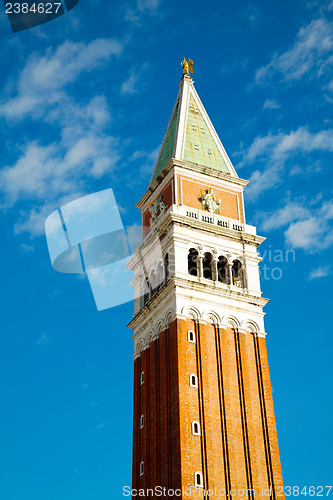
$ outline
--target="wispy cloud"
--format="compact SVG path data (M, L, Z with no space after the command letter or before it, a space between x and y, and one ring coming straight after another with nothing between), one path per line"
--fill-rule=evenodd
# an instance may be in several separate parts
M105 422L102 423L96 426L96 429L99 430L103 429L105 425Z
M259 68L255 74L255 83L260 84L266 84L281 80L288 81L298 80L305 77L310 78L315 77L321 77L327 70L332 68L333 62L333 23L323 17L314 20L306 26L300 29L292 46L287 50L280 54L276 53L268 64Z
M47 49L43 55L35 54L31 55L17 80L17 90L16 95L0 105L0 115L4 116L9 119L19 119L28 114L35 116L45 115L48 109L67 97L64 90L67 85L74 82L82 72L90 71L108 60L113 55L119 55L123 48L122 44L112 39L96 39L89 43L76 43L67 41L62 44L54 51Z
M330 265L320 265L312 270L310 273L308 278L310 281L316 279L326 277L332 273L332 269Z
M249 201L253 200L265 191L276 186L282 181L285 170L286 163L290 158L294 158L298 155L303 156L317 151L322 151L333 152L333 129L323 130L314 133L309 131L307 127L299 127L297 130L286 133L280 132L276 134L270 133L268 135L256 137L250 146L242 152L243 160L239 163L238 167L255 162L265 165L262 170L257 169L252 174L250 178L250 184L246 191Z
M269 212L262 212L257 213L257 217L261 220L260 227L265 231L270 231L279 229L297 220L307 219L310 215L310 211L304 206L304 202L294 201L295 202L289 201L284 206L273 211Z
M7 101L0 106L0 118L6 119L10 125L15 126L16 120L37 120L45 125L45 138L49 135L55 139L49 142L24 138L24 142L17 148L18 154L15 160L3 168L0 174L0 188L3 193L6 206L15 204L18 200L34 202L33 208L22 211L21 216L15 227L16 232L29 231L34 235L42 233L45 218L62 200L71 198L84 190L88 179L98 179L107 172L111 172L120 157L117 138L109 136L108 127L112 119L105 97L98 95L82 102L73 98L67 86L75 81L84 73L104 64L112 56L116 56L121 52L123 47L118 41L111 39L98 39L88 43L65 42L55 50L47 49L44 53L32 55L18 76L16 88L12 89L13 96L9 95Z
M146 176L149 174L151 175L158 156L160 149L160 145L158 147L151 151L136 150L129 159L129 161L135 161L140 160L141 165L139 171L141 176Z
M30 245L25 243L21 243L20 246L21 251L24 253L30 253L34 251L35 249L33 245Z
M142 18L149 16L155 16L159 14L162 1L160 0L136 0L136 2L130 4L126 3L124 4L125 16L125 21L135 22L137 23L142 21Z
M333 229L332 225L333 213L333 201L324 201L319 207L310 203L306 204L305 200L300 200L292 201L288 200L284 206L267 213L261 212L257 213L257 217L260 222L261 227L266 231L271 231L285 228L284 233L286 244L294 249L302 249L307 252L311 253L328 248L333 244Z
M264 104L263 108L266 109L278 109L282 106L281 105L277 103L275 99L267 99Z
M45 334L42 334L40 338L34 342L38 345L40 345L44 346L48 345L50 341L49 337Z
M246 7L242 9L243 15L244 16L248 19L250 26L254 26L255 25L259 22L262 17L262 15L260 11L258 6L250 2Z
M149 64L145 63L139 68L133 67L130 72L129 76L122 83L120 91L122 95L134 94L147 88L147 85L149 78L147 74L147 70L149 69Z

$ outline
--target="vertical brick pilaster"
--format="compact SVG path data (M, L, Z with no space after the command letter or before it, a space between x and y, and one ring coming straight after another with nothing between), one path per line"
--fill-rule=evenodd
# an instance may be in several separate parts
M140 374L139 377L139 393L140 401L137 421L139 440L139 465L142 460L144 463L144 473L141 477L139 474L139 482L140 488L146 488L148 483L149 471L149 458L148 429L145 425L141 430L139 427L139 419L142 414L146 416L146 419L149 411L149 348L141 352L141 369L144 373L144 383L140 385Z
M137 489L139 478L138 480L139 470L138 471L139 464L139 447L138 424L138 419L139 405L140 397L138 393L139 382L140 370L140 358L136 358L134 362L134 387L133 410L133 451L132 474L132 487Z
M160 424L159 447L159 456L160 486L168 487L169 473L169 458L168 454L169 450L168 446L169 442L168 429L168 384L167 349L167 330L164 330L160 335L159 379L160 389Z
M263 426L262 417L260 406L260 398L256 364L256 358L253 340L253 336L251 332L239 334L239 342L242 361L243 383L247 429L251 467L252 484L257 498L262 498L261 492L263 488L268 490L268 483Z
M149 485L153 488L159 484L158 479L158 448L159 444L158 429L158 421L159 417L158 412L158 362L157 356L158 352L158 340L154 340L151 344L150 349L150 375L149 379L150 389L150 405L149 418L145 424L149 433L149 442L150 446L149 451L149 459L150 465L149 469L150 473L149 481Z
M237 362L235 347L235 332L230 328L222 329L221 336L221 349L223 361L222 371L224 386L226 425L228 437L228 451L230 474L230 490L247 489L247 480L244 449L242 421L239 390Z
M274 411L272 394L269 370L265 337L257 337L258 352L260 361L263 393L263 399L265 407L265 411L267 432L267 440L269 448L271 475L271 480L273 492L272 497L278 500L284 497L281 495L277 496L283 486L282 474L280 460Z
M225 488L223 455L221 421L221 415L219 395L218 362L215 340L215 329L213 324L200 325L201 331L200 340L201 338L201 353L202 375L203 382L202 387L204 408L205 420L205 429L207 461L207 465L209 482L209 488L213 489L216 487L220 488Z
M170 380L169 393L170 415L170 448L171 462L170 466L171 470L171 478L170 487L174 489L181 487L181 471L180 448L180 426L179 403L179 372L178 337L177 322L172 322L169 327L169 343L170 347L169 352L169 366Z

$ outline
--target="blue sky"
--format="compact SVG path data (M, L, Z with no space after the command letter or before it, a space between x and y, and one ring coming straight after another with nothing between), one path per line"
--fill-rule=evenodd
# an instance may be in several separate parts
M44 219L56 208L80 196L112 186L126 227L140 222L138 210L133 207L147 187L178 90L183 56L193 58L195 66L194 81L198 92L240 177L252 180L246 191L247 221L258 226L258 233L268 237L261 250L267 270L262 280L263 295L272 299L266 308L267 341L283 473L285 485L329 485L332 480L332 451L331 296L333 231L332 170L333 134L333 1L231 2L223 0L209 2L165 0L81 1L75 10L43 26L13 35L3 9L0 16L1 62L0 146L1 166L0 178L2 253L1 389L0 440L2 444L0 500L81 500L122 498L122 487L131 481L132 386L133 368L131 331L125 327L134 310L131 303L97 313L87 278L57 273L51 268L44 233Z

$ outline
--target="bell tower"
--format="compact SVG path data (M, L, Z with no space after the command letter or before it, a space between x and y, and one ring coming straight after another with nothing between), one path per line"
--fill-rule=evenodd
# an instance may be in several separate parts
M136 206L142 211L143 239L128 266L134 271L135 313L129 326L134 332L134 389L133 488L145 490L145 497L158 498L156 491L164 489L164 497L200 499L217 498L283 498L283 486L266 348L263 307L269 301L261 296L257 248L264 240L245 219L243 191L248 182L239 178L211 122L189 75L193 63L184 60L180 88L148 189Z

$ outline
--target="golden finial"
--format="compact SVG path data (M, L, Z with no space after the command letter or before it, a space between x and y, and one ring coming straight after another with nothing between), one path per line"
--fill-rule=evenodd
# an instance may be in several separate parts
M193 73L193 61L190 59L187 61L185 57L181 63L183 70L183 75L189 75L190 72Z

